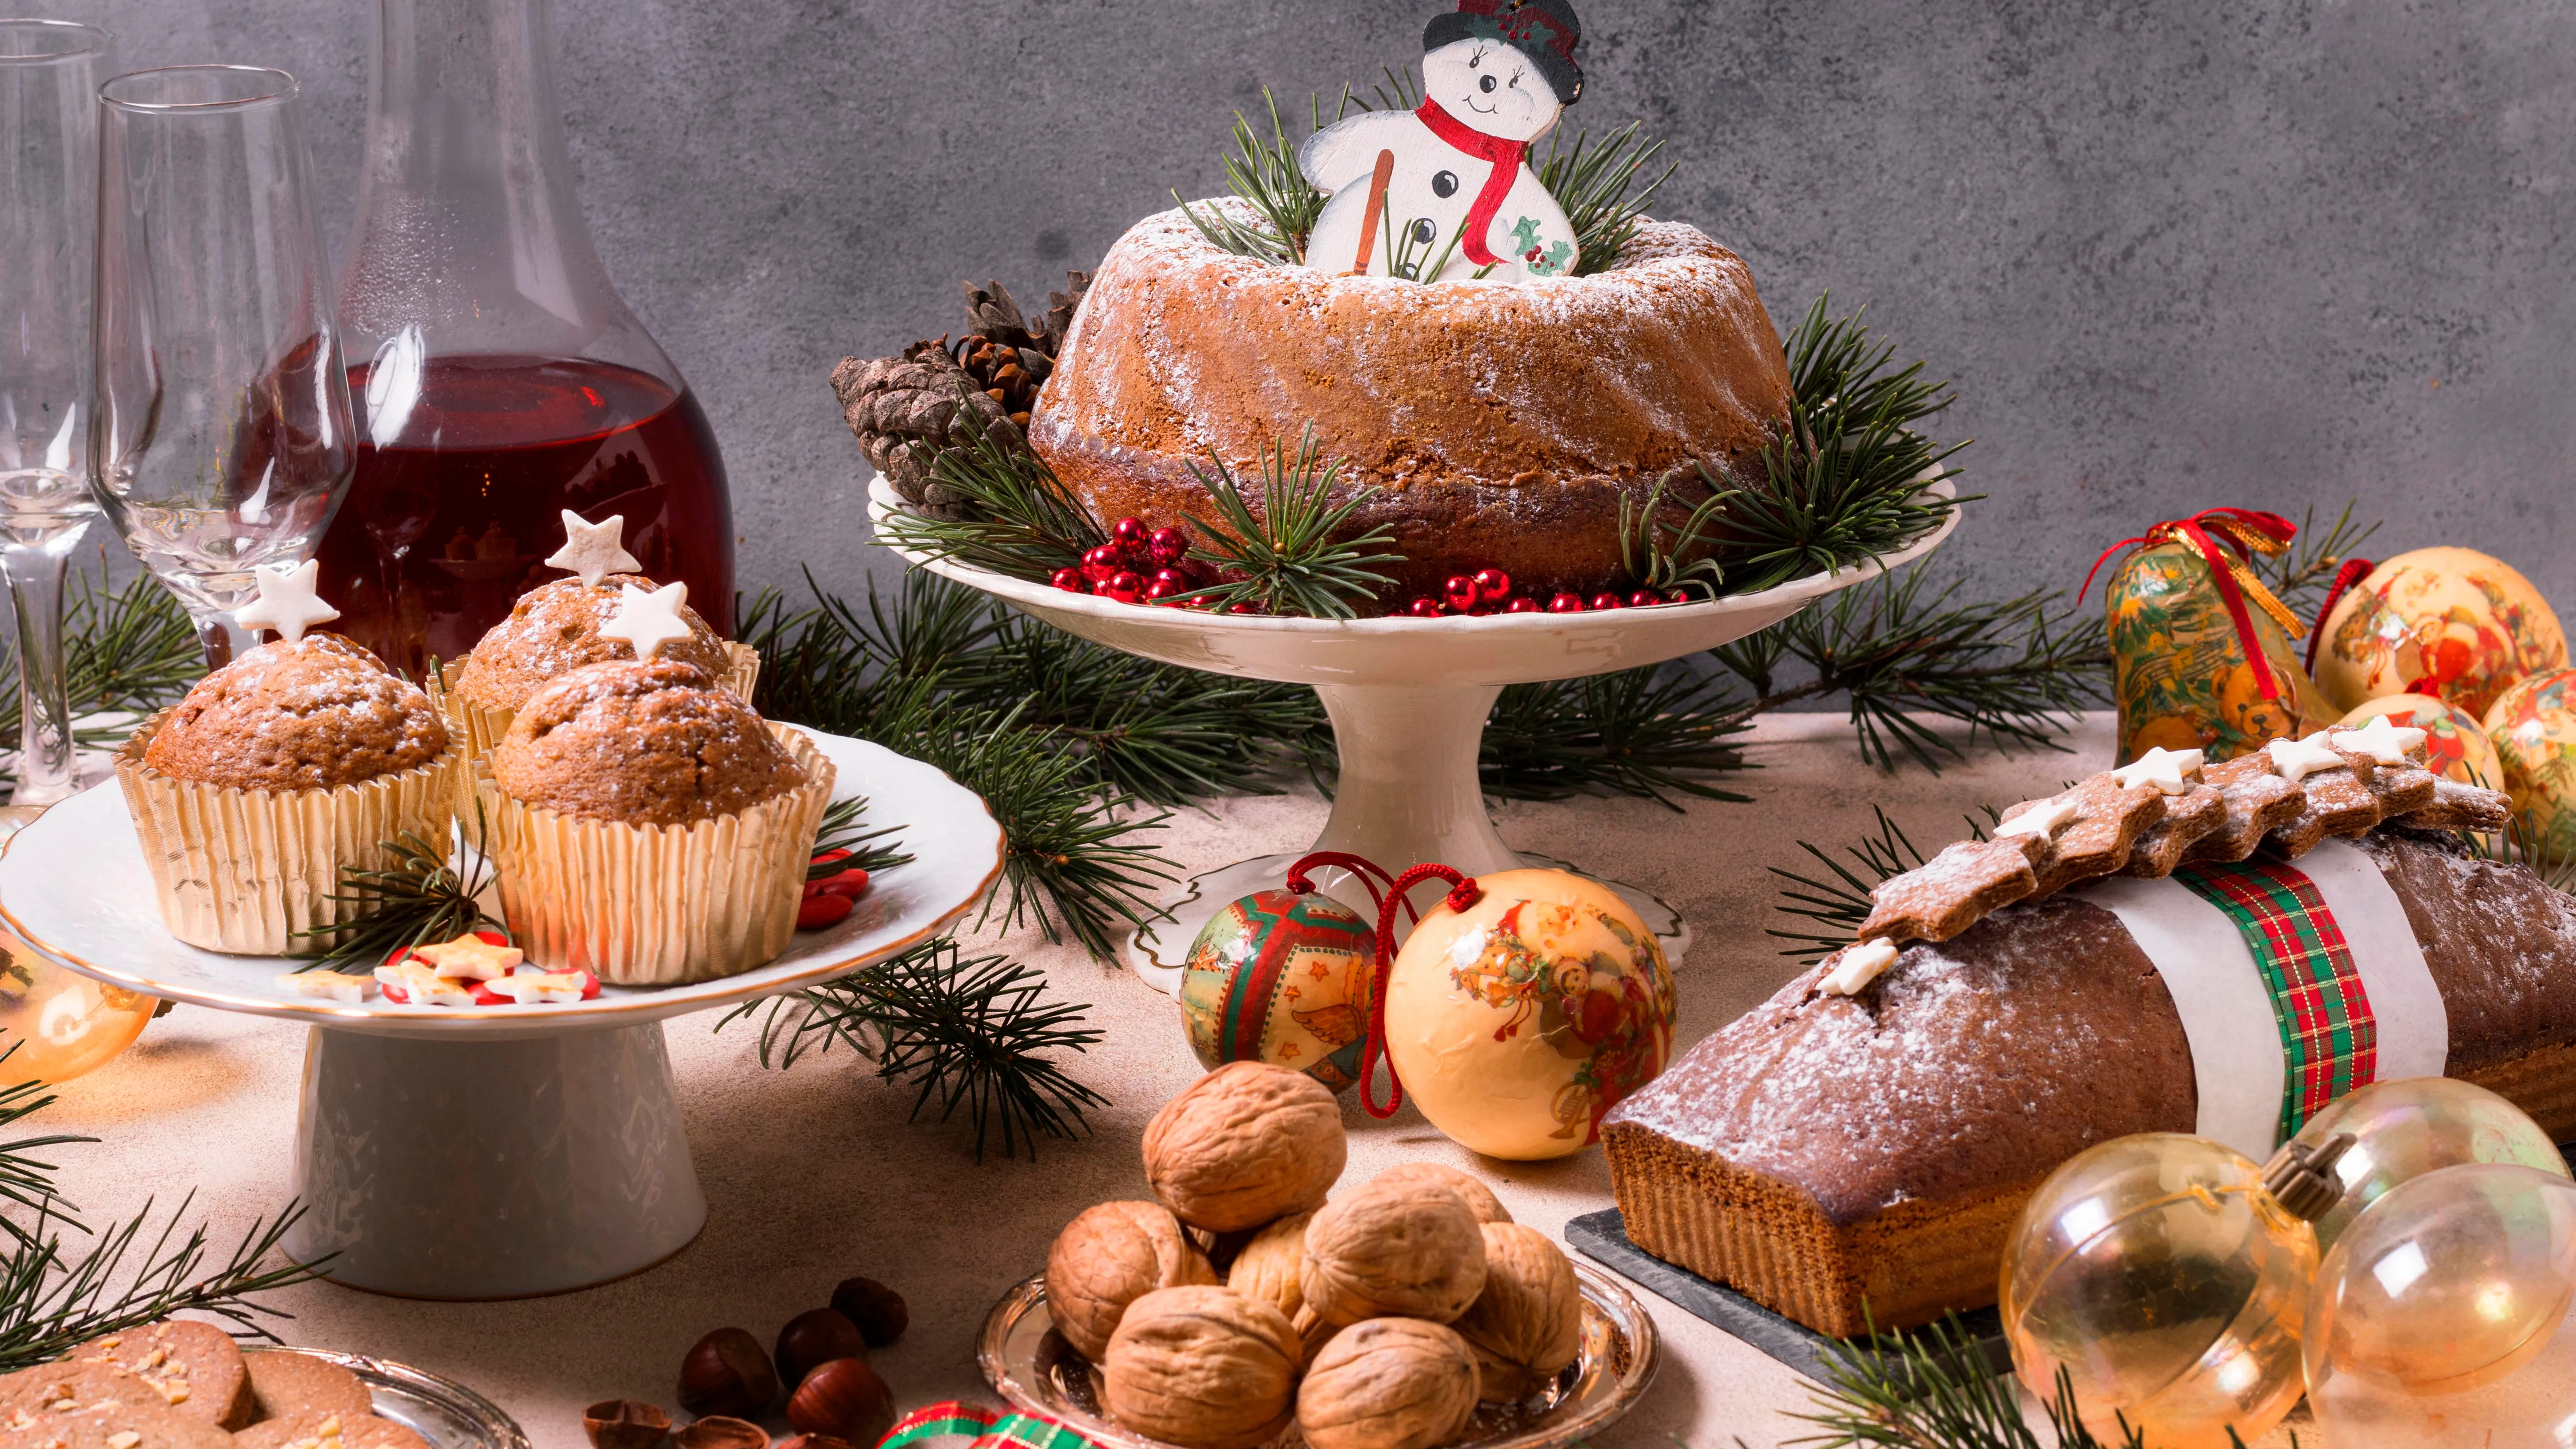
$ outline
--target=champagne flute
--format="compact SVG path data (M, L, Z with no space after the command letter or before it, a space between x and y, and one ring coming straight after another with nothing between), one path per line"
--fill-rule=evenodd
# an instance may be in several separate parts
M196 64L125 74L102 86L92 486L113 527L194 618L211 666L219 666L256 642L230 615L257 595L254 571L262 565L296 565L312 557L353 476L353 439L346 379L312 207L311 169L294 78L280 70Z
M89 299L96 214L96 93L114 37L98 27L65 21L0 19L0 259L0 449L0 571L9 585L18 645L21 693L20 755L13 807L42 807L69 797L78 785L63 653L63 584L68 561L98 511L88 489L86 457L91 354Z

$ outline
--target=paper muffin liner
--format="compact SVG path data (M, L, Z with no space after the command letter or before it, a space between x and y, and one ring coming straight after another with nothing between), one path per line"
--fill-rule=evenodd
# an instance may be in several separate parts
M498 788L486 758L469 765L497 874L505 918L515 942L531 961L549 968L584 967L606 984L637 986L677 985L741 974L777 957L791 941L814 841L836 777L835 766L798 731L771 723L769 727L808 774L803 786L738 813L684 826L645 826L567 814L520 802Z
M295 791L268 791L215 785L168 776L144 764L144 751L169 714L166 709L148 718L116 756L115 770L153 880L159 912L172 935L190 945L226 953L271 956L329 948L340 934L302 935L346 922L357 908L333 899L347 869L386 869L395 863L388 843L409 832L436 843L448 838L465 753L453 735L442 753L424 765L351 785Z
M516 710L490 707L468 700L448 686L446 663L431 671L430 692L452 731L464 740L468 759L480 759L497 746L514 719ZM752 702L761 664L759 653L750 646L731 641L722 642L730 665L718 682L747 704ZM472 788L470 774L459 775L460 787L470 796ZM453 666L461 673L462 661Z

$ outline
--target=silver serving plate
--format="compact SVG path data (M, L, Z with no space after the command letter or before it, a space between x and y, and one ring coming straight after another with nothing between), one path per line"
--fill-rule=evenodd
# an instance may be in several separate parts
M362 1355L302 1347L273 1347L247 1350L246 1354L291 1353L338 1365L356 1375L369 1389L377 1416L400 1424L418 1434L433 1449L531 1449L530 1439L516 1421L489 1399L451 1379L406 1365Z

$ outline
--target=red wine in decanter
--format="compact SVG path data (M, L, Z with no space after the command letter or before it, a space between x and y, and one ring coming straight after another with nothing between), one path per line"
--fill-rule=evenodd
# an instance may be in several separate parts
M655 581L687 583L689 604L722 636L733 630L734 565L727 486L711 431L693 395L645 372L593 360L454 354L429 359L412 387L392 378L370 398L370 364L351 369L350 392L362 419L354 482L320 549L324 595L344 614L336 626L415 679L432 659L458 660L530 589L569 575L542 562L565 541L559 510L568 508L594 521L622 513L625 546Z

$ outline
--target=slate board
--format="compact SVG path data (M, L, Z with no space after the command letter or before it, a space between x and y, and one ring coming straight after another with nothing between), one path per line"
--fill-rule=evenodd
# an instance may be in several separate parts
M1819 1382L1829 1381L1828 1349L1841 1343L1766 1308L1742 1294L1649 1255L1628 1241L1619 1210L1612 1208L1572 1218L1565 1227L1566 1240L1586 1256L1756 1348L1799 1373ZM1983 1355L2001 1373L2011 1373L2012 1365L1996 1309L1989 1307L1962 1316L1964 1326Z

